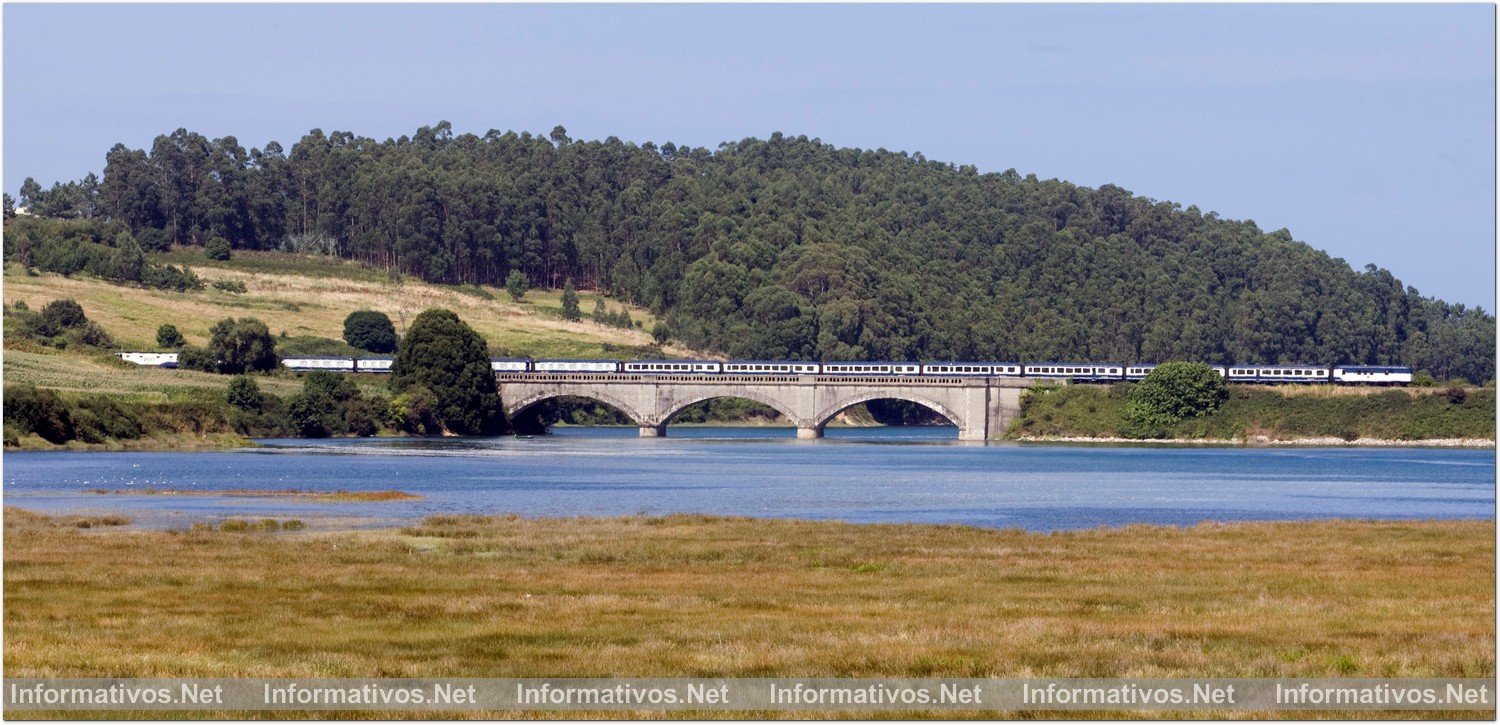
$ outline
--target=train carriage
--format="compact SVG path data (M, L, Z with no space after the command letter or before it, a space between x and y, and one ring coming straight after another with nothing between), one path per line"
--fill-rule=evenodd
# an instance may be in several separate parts
M532 370L540 372L605 373L621 371L621 360L582 360L552 359L550 360L537 360L532 363Z
M1084 382L1106 382L1124 380L1125 366L1115 363L1042 362L1025 364L1023 373L1028 377L1051 379L1061 379Z
M1411 367L1393 366L1366 366L1344 365L1333 367L1332 379L1337 383L1375 385L1406 385L1411 383L1413 379L1413 371Z
M1328 383L1331 375L1330 367L1325 366L1298 364L1286 365L1233 365L1229 367L1228 378L1229 382L1264 383Z
M332 372L355 372L355 358L346 356L301 356L284 358L282 362L284 366L293 371L300 372L327 371Z
M1137 363L1126 366L1125 380L1130 381L1138 381L1142 380L1152 372L1160 364L1154 363ZM1211 369L1215 372L1219 374L1221 378L1227 378L1229 369L1221 365L1210 365Z
M748 360L734 360L722 364L722 372L730 374L767 374L798 375L817 374L821 368L820 363L808 361L770 361Z
M359 358L355 360L354 372L365 373L386 374L390 373L393 365L393 358L385 357L380 358Z
M1022 373L1022 366L1018 363L959 362L932 362L922 364L921 374L926 375L957 376L990 376L1019 377Z
M490 358L490 365L492 372L499 373L509 373L526 372L531 369L531 360L524 358Z
M669 374L712 374L721 372L722 365L719 361L707 360L636 360L624 362L624 371L628 373Z
M826 362L822 364L822 372L826 375L917 375L921 373L921 367L918 363L883 361L861 361L857 362Z

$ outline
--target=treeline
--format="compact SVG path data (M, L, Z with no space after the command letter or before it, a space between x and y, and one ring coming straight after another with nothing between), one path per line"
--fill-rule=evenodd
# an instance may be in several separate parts
M571 140L560 126L546 136L519 133L454 134L447 122L387 141L314 130L286 150L275 141L247 151L233 136L214 140L182 129L157 138L149 150L116 146L107 153L103 179L23 189L21 203L34 213L65 217L98 215L124 224L137 235L190 245L221 237L237 248L335 254L438 282L499 284L518 270L531 285L595 287L651 309L667 320L670 335L691 346L739 357L845 359L1071 359L1133 361L1400 363L1479 383L1494 377L1495 320L1489 313L1422 296L1380 268L1355 269L1276 230L1134 195L1110 184L1096 190L1010 171L987 174L905 153L844 148L781 134L708 148Z

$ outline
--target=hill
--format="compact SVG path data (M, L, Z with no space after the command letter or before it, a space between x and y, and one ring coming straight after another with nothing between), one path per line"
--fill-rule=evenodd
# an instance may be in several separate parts
M535 285L556 289L567 280L633 301L667 320L675 338L688 346L738 357L793 358L1191 360L1214 362L1399 363L1480 383L1494 377L1495 320L1489 313L1423 296L1374 265L1360 271L1279 231L1132 194L1113 185L1093 189L1009 171L991 174L906 153L839 148L803 137L772 136L705 148L572 140L560 126L546 136L521 133L456 134L447 122L387 141L313 130L286 150L274 142L247 151L233 136L213 140L182 129L157 138L149 151L117 145L107 153L104 176L42 190L32 184L22 201L37 215L96 216L119 222L147 249L225 239L236 249L315 251L441 283L494 285L519 270Z
M511 302L503 289L481 286L444 286L414 280L392 281L384 273L341 260L266 252L242 252L226 263L207 260L199 248L181 249L154 258L188 265L210 285L207 290L184 292L119 285L87 275L31 274L17 264L5 267L3 297L7 306L21 300L35 310L53 299L72 298L81 304L91 319L101 324L123 349L154 349L157 326L167 322L177 326L190 343L206 344L211 325L226 317L254 316L266 322L273 333L340 340L344 318L353 310L368 309L384 312L401 328L403 315L409 319L429 307L450 308L485 337L495 355L603 358L646 354L654 342L643 329L623 329L589 321L568 322L561 317L560 294L549 290L529 290L521 303ZM643 308L626 308L647 330L656 320ZM242 282L243 294L214 289L211 282ZM586 291L579 294L585 313L593 306L596 294ZM687 355L692 351L669 346L670 354ZM622 308L620 302L608 301L611 312Z

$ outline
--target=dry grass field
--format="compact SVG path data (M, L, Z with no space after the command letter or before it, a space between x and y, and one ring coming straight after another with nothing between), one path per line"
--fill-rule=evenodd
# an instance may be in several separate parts
M1316 522L1121 528L1047 534L922 525L877 526L693 516L559 519L436 517L403 530L285 534L80 528L72 522L8 508L4 517L4 660L8 676L471 676L1236 676L1494 677L1495 534L1492 522Z
M206 344L211 325L226 317L254 316L266 322L273 332L341 339L344 317L360 308L386 312L400 329L403 314L408 323L429 306L451 308L501 352L547 357L610 357L616 348L642 348L652 344L648 332L656 320L644 309L628 307L633 319L643 321L642 329L627 330L594 323L588 319L597 296L591 292L579 292L584 321L568 322L560 318L560 293L552 290L531 290L520 304L511 302L504 289L431 285L410 279L396 284L375 271L338 261L271 253L238 252L232 262L210 264L198 251L181 250L168 257L169 262L188 263L205 281L236 280L245 283L246 293L238 294L212 289L184 293L126 287L83 276L29 275L15 265L5 266L3 298L8 305L23 300L34 310L57 298L73 298L126 349L153 349L156 329L162 323L174 323L191 343ZM622 307L617 301L606 301L611 310Z

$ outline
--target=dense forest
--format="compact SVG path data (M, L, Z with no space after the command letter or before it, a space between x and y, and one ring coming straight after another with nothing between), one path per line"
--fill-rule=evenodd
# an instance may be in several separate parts
M837 148L814 139L776 135L708 148L571 140L560 126L546 136L518 133L455 134L447 121L383 143L347 132L312 131L286 150L275 141L247 151L235 137L212 139L184 130L158 137L148 151L117 145L106 154L103 175L44 189L29 180L19 201L32 215L105 218L125 225L146 251L225 238L232 247L339 255L436 282L500 284L517 269L535 286L597 288L660 312L669 322L671 336L689 345L738 357L841 359L1068 359L1130 361L1400 363L1478 382L1494 378L1495 320L1491 314L1423 296L1374 265L1360 271L1279 231L1140 196L1111 185L1092 189L1014 172L987 173L902 152Z

